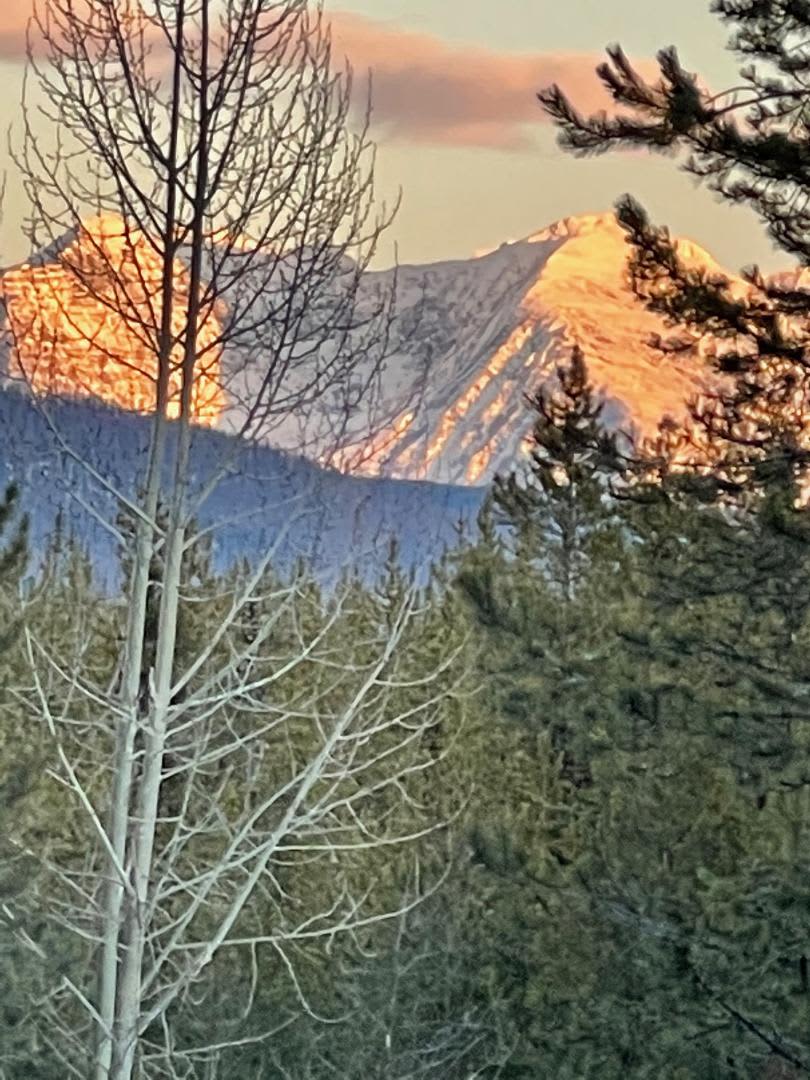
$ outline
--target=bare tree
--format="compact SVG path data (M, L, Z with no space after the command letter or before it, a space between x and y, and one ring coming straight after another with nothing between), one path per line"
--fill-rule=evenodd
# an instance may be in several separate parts
M356 929L386 912L367 912L362 889L347 871L334 895L299 918L285 908L281 868L402 843L432 826L413 827L407 795L407 777L431 764L420 741L454 691L451 651L428 672L402 674L399 650L419 607L408 589L387 624L354 643L348 664L339 659L332 639L343 610L339 598L306 628L296 614L308 591L303 582L267 585L278 543L207 602L218 612L217 632L181 659L177 623L186 599L183 565L208 534L193 524L212 492L235 465L229 449L204 477L192 469L196 422L225 412L240 441L266 438L281 425L299 425L304 440L330 429L335 444L358 396L373 393L386 343L391 297L357 303L360 282L388 217L375 209L367 117L352 114L352 72L333 68L328 26L303 0L40 0L30 30L29 73L55 137L44 139L29 107L18 157L32 207L27 235L59 270L6 302L16 346L13 370L35 390L47 389L38 356L55 330L42 311L52 310L104 369L107 383L126 376L151 418L149 449L137 490L126 490L81 456L51 416L54 436L135 525L126 590L126 627L114 678L103 684L82 664L87 643L77 639L61 650L28 628L29 694L57 749L55 775L75 797L91 828L95 847L83 866L61 871L67 897L59 910L62 923L89 943L98 980L94 991L66 980L50 1005L57 1028L64 993L80 1003L87 1028L61 1031L66 1072L86 1076L83 1048L92 1043L94 1080L189 1074L207 1048L177 1050L169 1015L225 949L270 947L295 983L291 945ZM81 320L77 297L110 317L106 337ZM259 927L252 916L260 895L276 914L273 927ZM303 670L305 689L280 693ZM280 755L269 770L262 765L266 745ZM244 620L259 609L262 619L247 635ZM280 624L287 625L286 652L275 641ZM239 799L225 798L238 776ZM150 628L150 597L158 599ZM116 520L104 525L124 537Z

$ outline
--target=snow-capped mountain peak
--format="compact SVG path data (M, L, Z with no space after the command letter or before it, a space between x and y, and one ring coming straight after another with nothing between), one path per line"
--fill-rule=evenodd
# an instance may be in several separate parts
M639 304L626 282L627 242L613 212L567 217L524 238L471 258L368 273L362 281L359 306L375 307L381 292L397 287L392 354L386 359L373 400L363 398L350 416L331 423L326 402L309 422L297 415L274 426L272 442L293 451L305 444L313 455L351 471L479 485L512 466L521 453L532 420L524 398L553 375L576 343L584 349L593 382L605 397L608 422L652 432L664 414L683 414L686 400L699 389L704 370L699 356L662 359L646 342L662 329L659 320ZM144 412L152 380L148 357L134 375L132 357L139 355L140 345L126 336L135 319L119 319L103 302L105 265L134 279L133 295L158 272L149 243L121 243L114 221L94 220L1 276L7 316L17 347L12 358L35 391L98 397L122 407ZM240 403L251 399L251 380L262 380L262 350L256 347L249 364L226 350L201 382L199 420L204 423L238 430ZM691 264L722 273L720 266L698 244L679 240L680 252ZM81 264L93 278L92 290L72 278L67 263ZM177 260L177 295L181 304L185 293L185 266ZM336 426L345 432L337 455L333 443ZM358 386L369 373L359 370ZM274 308L268 297L268 320Z
M472 259L399 269L399 314L406 321L411 315L418 329L389 364L390 403L393 415L397 393L407 400L404 375L410 372L413 407L403 407L380 452L364 460L362 441L354 446L363 470L471 484L487 482L495 473L509 469L521 453L532 420L524 399L568 358L574 343L583 347L593 381L606 399L605 417L610 423L651 433L665 414L682 415L686 400L699 390L704 367L698 356L662 359L647 341L662 329L659 319L643 308L626 284L627 237L613 213L596 213L566 218L524 238ZM700 245L680 239L677 246L687 262L716 274L723 270ZM424 307L419 308L419 286L426 288Z

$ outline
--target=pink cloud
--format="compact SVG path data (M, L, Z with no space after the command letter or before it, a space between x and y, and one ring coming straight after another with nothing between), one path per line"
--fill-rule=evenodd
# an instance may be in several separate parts
M47 52L37 25L35 14L54 31L54 22L48 19L48 11L47 0L0 0L0 61L21 62L25 61L28 47L28 29L30 24L31 34L31 44L34 52L39 59ZM72 0L72 7L75 13L83 15L89 11L89 0Z
M0 0L0 60L18 60L25 56L26 40L26 28L32 13L33 0Z
M545 120L535 95L538 89L558 81L578 106L587 112L608 107L610 100L594 72L601 57L595 54L555 52L509 53L476 46L452 44L440 38L340 11L331 16L336 51L346 54L357 72L372 69L374 121L389 139L427 144L508 148L518 148L529 143L531 127Z
M609 107L610 101L593 70L602 57L596 54L556 52L509 53L478 46L452 43L437 37L339 10L330 16L337 58L345 54L356 70L359 84L366 70L372 70L375 136L417 144L515 149L530 144L532 128L546 119L535 97L537 90L554 82L560 83L577 105L586 112ZM0 60L23 60L25 52L25 30L32 11L32 0L0 0Z

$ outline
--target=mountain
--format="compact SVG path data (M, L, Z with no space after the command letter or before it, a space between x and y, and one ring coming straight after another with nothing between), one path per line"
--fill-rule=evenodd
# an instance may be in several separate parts
M396 317L375 393L362 398L347 417L344 402L324 403L305 420L296 412L273 428L274 445L334 463L349 472L468 485L483 484L516 462L531 424L524 396L550 378L576 342L584 349L593 381L606 400L605 416L611 424L651 433L664 415L682 415L686 400L699 391L706 370L699 354L663 359L646 342L663 328L659 320L639 304L625 282L627 244L613 213L570 217L530 236L476 258L366 273L357 304L361 319L391 290L396 291ZM137 310L122 318L115 314L115 275L128 279L136 304L153 292L159 266L146 237L123 245L121 221L110 217L91 220L57 244L2 274L8 326L17 345L8 362L11 375L23 373L35 390L98 399L140 412L149 398L153 365L137 337ZM262 354L254 342L249 361L234 348L211 352L194 391L198 423L233 431L239 427L244 407L265 375ZM266 283L257 325L271 335L284 275L269 277L259 261L255 279ZM679 240L680 253L691 265L722 273L710 255L696 244ZM355 369L357 385L373 382L373 359ZM203 331L212 340L229 313L221 309ZM174 270L181 302L188 274L180 257ZM344 432L337 454L330 455L336 427Z
M663 330L661 321L640 304L626 283L627 243L614 214L608 213L568 218L530 236L474 259L398 269L398 312L409 333L386 368L388 410L395 413L397 394L406 402L386 435L382 452L364 463L362 440L353 448L362 468L393 476L417 477L476 485L513 466L531 424L524 396L549 379L576 343L583 348L593 381L606 400L605 417L610 424L652 433L664 415L682 416L686 400L699 391L707 370L698 354L663 359L647 342ZM685 262L713 273L724 273L714 259L696 244L681 240L678 249ZM378 288L391 271L369 275L369 288Z
M0 283L10 347L5 363L10 378L25 381L35 392L66 396L91 397L132 411L149 411L154 401L155 356L145 344L139 323L146 314L159 322L162 266L148 238L136 229L125 230L121 218L108 214L90 218L23 263L3 270ZM219 375L219 353L214 353L197 374L194 409L199 424L215 424L224 406ZM182 324L182 307L188 296L188 271L179 257L174 265L174 286L178 301L171 327L177 334ZM175 367L170 386L169 415L178 413L180 348L176 346L172 357ZM200 330L200 343L203 348L210 346L220 327L211 319Z
M256 446L201 425L194 432L191 460L192 491L212 488L195 514L199 527L210 530L215 565L222 570L242 558L253 560L276 543L275 567L288 567L301 558L318 574L328 579L351 567L371 577L387 559L392 537L397 539L400 563L419 572L460 541L460 528L470 528L481 503L481 490L424 482L348 476L266 446ZM66 527L91 554L101 581L114 585L118 564L118 545L114 533L117 505L113 490L132 498L140 480L149 440L149 421L135 412L122 412L96 400L51 400L44 409L29 395L10 389L0 391L0 485L12 480L19 482L24 510L29 514L31 548L35 562L44 550L59 511ZM173 459L174 435L169 436L168 459ZM228 469L219 477L222 461L228 461Z

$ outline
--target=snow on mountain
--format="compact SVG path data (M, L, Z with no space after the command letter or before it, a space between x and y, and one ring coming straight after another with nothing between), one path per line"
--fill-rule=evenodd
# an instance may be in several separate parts
M606 399L605 418L612 424L651 433L665 414L683 415L686 400L699 390L705 367L698 356L662 359L646 342L663 328L659 319L641 306L625 283L627 243L613 213L568 218L524 239L474 259L400 268L397 301L398 314L409 336L389 362L383 379L389 412L395 418L376 455L363 455L363 441L353 447L362 470L395 476L479 485L514 464L532 422L524 397L552 376L577 342L584 350L593 382ZM707 252L696 245L682 240L679 247L683 258L712 272L723 272ZM371 286L392 275L389 271L369 276ZM363 429L363 417L357 417L357 432Z
M627 242L613 213L570 217L530 236L474 258L367 273L361 290L359 311L396 287L396 315L390 352L381 375L380 393L361 403L349 417L340 451L328 459L348 471L459 484L483 484L518 461L532 422L524 397L553 376L576 343L584 349L592 380L605 400L605 419L612 425L651 434L665 415L683 416L687 401L700 391L707 369L698 352L665 358L647 343L664 329L659 319L640 304L626 283ZM312 454L326 453L336 425L315 411L304 426L296 416L273 433L279 444L294 448L304 439ZM723 269L696 243L678 240L680 255L689 264L720 275ZM236 424L239 408L226 410L224 424ZM245 368L243 395L258 373ZM360 365L358 381L370 376Z
M686 400L699 390L705 367L698 355L663 359L646 342L662 329L660 321L640 305L624 281L628 246L613 213L570 217L530 236L474 258L367 273L361 283L357 306L361 318L396 286L396 314L386 359L377 380L372 378L382 345L372 339L357 348L362 360L353 369L351 386L375 385L376 393L358 394L350 410L345 396L325 397L306 418L297 413L273 419L271 443L365 474L476 485L513 466L532 422L524 397L550 378L576 342L584 349L593 381L605 398L609 423L650 433L665 414L682 415ZM80 296L56 262L60 249L44 252L2 275L7 315L19 347L17 359L35 388L72 396L91 396L134 411L143 411L144 389L151 381L149 362L131 364L140 346L128 340L128 322L111 317L102 280ZM258 259L254 277L264 290L255 305L255 340L244 336L213 358L200 383L200 422L238 431L245 402L251 400L273 356L275 325L284 306L284 266L270 272ZM148 245L138 245L134 256L117 254L115 230L108 221L91 236L112 248L117 271L149 281L155 268L145 273L139 260L150 258ZM313 365L329 360L329 346L313 359L303 345L300 356L285 356L284 368L305 383ZM694 243L679 241L681 253L690 263L721 273L711 256ZM251 292L248 280L230 302L235 311ZM313 302L313 320L329 310L329 296ZM184 268L178 260L178 296L183 297ZM94 271L92 243L82 265ZM337 455L333 453L336 427L343 433ZM70 319L59 316L60 305L71 309ZM81 248L74 235L64 245Z
M69 397L90 397L136 412L148 412L154 403L156 362L147 327L158 320L162 266L147 236L135 229L126 231L120 218L107 214L90 218L23 263L1 272L0 287L6 319L10 348L3 364L12 380L23 381L36 392ZM220 416L223 405L216 352L212 351L197 373L194 401L196 421L212 425ZM181 259L176 259L174 277L177 302L172 319L172 332L179 334L188 297L188 273ZM169 415L176 415L179 409L181 348L178 343L173 350L174 369L169 386ZM202 325L199 337L202 347L210 347L219 328L211 318Z

